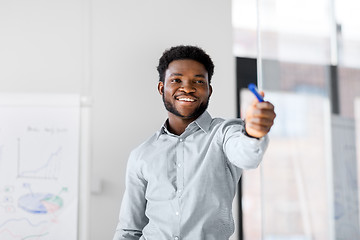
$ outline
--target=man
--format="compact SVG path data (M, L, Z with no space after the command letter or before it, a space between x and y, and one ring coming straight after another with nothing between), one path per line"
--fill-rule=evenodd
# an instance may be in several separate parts
M246 124L240 119L225 120L218 118L212 118L206 110L212 93L211 80L214 69L213 61L202 49L192 46L177 46L165 51L159 62L158 70L159 76L158 90L163 99L165 107L168 112L168 119L159 131L132 152L128 161L126 177L126 188L123 199L114 240L134 239L159 240L167 239L181 240L228 240L234 231L234 223L232 215L232 204L238 181L244 169L256 168L261 160L268 142L267 134L272 126L275 116L274 107L271 103L254 101L247 111Z

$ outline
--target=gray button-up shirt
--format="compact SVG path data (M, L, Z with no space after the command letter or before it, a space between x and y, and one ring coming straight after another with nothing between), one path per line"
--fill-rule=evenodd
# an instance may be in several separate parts
M156 134L132 151L128 163L126 177L126 188L121 207L118 226L113 240L132 239L161 240L175 239L182 240L228 240L234 231L234 223L232 213L232 204L236 191L236 187L243 170L258 167L268 143L268 136L258 139L247 137L244 133L244 122L240 119L225 120L218 118L212 119L208 112L204 112L199 118L190 124L180 136L174 135L167 131L165 124Z

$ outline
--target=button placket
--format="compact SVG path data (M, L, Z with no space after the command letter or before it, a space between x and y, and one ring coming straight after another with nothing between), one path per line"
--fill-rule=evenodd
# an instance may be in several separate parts
M177 170L177 192L178 194L182 192L184 185L183 178L184 180L184 170L183 166L184 158L184 146L185 142L183 138L180 138L179 141L177 149L177 164L176 162Z

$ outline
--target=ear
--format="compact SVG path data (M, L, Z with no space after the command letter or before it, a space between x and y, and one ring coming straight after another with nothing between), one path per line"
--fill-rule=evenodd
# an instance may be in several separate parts
M158 92L161 94L159 95L163 95L164 91L164 83L161 81L159 81L158 86Z
M209 85L209 98L212 94L212 92L213 90L211 85Z

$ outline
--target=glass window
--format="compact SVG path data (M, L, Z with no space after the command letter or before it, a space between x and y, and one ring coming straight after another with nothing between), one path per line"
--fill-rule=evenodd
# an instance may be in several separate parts
M360 2L353 0L306 0L302 1L288 0L233 0L234 53L237 58L238 70L249 72L239 74L238 82L243 88L239 93L241 110L245 110L253 97L246 89L245 83L256 82L256 69L241 66L261 55L261 86L265 93L265 98L275 104L277 116L274 126L270 134L271 141L263 162L258 169L245 172L242 178L242 196L243 234L245 240L310 240L347 239L359 239L359 201L358 186L360 170L360 16ZM337 45L335 50L330 44L334 39ZM337 59L335 66L332 59L335 55ZM248 79L242 76L253 76ZM335 11L330 10L335 6Z

